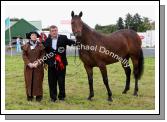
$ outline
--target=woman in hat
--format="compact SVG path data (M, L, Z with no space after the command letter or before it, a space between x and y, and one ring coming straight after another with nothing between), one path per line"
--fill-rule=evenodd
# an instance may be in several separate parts
M44 49L43 45L39 42L38 43L37 38L39 38L39 34L36 32L31 32L26 35L29 40L30 41L26 44L22 46L23 54L22 53L24 64L24 72L25 82L27 98L28 101L32 101L34 96L36 96L36 101L40 101L42 100L43 92L43 79L44 75L43 62L39 59L43 59L44 54Z

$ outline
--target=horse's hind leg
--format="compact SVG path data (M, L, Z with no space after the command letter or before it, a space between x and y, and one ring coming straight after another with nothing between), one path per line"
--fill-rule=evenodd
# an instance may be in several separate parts
M89 65L84 65L85 68L87 73L89 85L90 94L89 95L88 100L91 100L92 97L94 97L93 82L93 67L87 66Z
M108 81L107 70L105 65L103 66L99 66L103 79L103 81L106 87L108 94L108 101L112 101L112 93L109 86Z
M138 59L137 61L138 57L137 59L134 55L133 57L131 57L133 65L133 70L135 71L133 71L135 79L135 83L134 94L132 95L137 96L138 96L138 76L137 76L139 71L138 68Z
M129 65L129 62L125 63L127 64L122 64L122 66L124 69L126 76L126 83L124 91L121 93L126 94L127 92L130 88L130 79L131 73L131 69ZM125 58L128 60L130 58Z

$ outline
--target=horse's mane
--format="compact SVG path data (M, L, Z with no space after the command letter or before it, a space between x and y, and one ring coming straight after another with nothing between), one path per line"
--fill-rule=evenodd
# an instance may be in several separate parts
M88 25L82 21L83 27L83 29L90 30L88 31L93 31L95 29L93 29Z
M108 36L106 34L98 32L94 29L92 28L88 25L82 21L83 27L84 30L85 28L85 31L89 32L90 34L90 32L95 34L95 35L100 37L103 36Z

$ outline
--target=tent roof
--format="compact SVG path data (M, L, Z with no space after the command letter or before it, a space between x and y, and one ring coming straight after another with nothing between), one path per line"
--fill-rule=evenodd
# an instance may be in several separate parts
M39 29L35 27L35 26L31 24L27 21L23 19L20 19L19 21L14 24L10 27L11 35L11 37L15 37L19 36L23 38L26 38L26 33L28 33L32 31L39 31ZM5 32L5 43L9 42L9 30L8 28Z

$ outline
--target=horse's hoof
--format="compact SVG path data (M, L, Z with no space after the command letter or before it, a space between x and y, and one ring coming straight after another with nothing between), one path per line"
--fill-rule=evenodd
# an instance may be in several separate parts
M124 90L122 93L122 94L126 94L128 92Z
M88 97L87 100L92 101L92 98L90 97Z
M122 94L126 94L129 89L130 88L125 88L123 92L122 93Z
M111 97L107 99L109 100L107 101L112 102L113 101Z
M132 94L135 96L138 96L138 94L136 93Z

